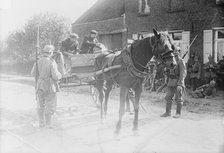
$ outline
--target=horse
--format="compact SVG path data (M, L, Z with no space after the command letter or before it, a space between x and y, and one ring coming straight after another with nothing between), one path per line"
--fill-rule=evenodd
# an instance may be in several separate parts
M171 39L168 34L169 33L163 32L159 32L153 28L154 35L149 37L144 38L134 43L127 49L122 50L121 53L113 56L109 51L109 53L105 52L97 56L95 60L95 67L96 71L98 70L102 70L107 67L117 65L121 65L121 68L117 69L111 70L95 77L96 85L95 85L99 93L100 110L101 119L103 119L107 112L107 104L110 92L114 83L118 84L120 88L120 98L119 115L119 119L116 125L115 134L119 134L121 128L122 122L122 118L125 112L125 103L129 89L131 89L135 92L134 98L135 102L134 103L134 114L133 129L132 127L133 132L138 132L138 124L139 102L142 90L142 85L144 78L148 75L145 72L147 68L147 64L153 56L159 61L164 62L163 56L166 56L174 51L175 47ZM168 63L172 63L174 66L175 62L174 58L167 58L172 61Z

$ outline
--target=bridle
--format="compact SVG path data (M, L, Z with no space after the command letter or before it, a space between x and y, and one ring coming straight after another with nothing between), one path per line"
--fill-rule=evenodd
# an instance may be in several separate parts
M163 64L165 64L164 56L173 52L174 51L170 50L164 52L160 54L156 49L159 43L160 43L159 40L160 39L156 39L154 43L152 43L152 39L151 37L149 41L152 48L153 57L151 58L156 57L154 58L157 64L158 63L157 65L156 63L157 66ZM145 66L143 65L139 62L138 61L135 57L136 56L131 55L131 59L132 61L135 60L135 63L145 70L149 69L148 68L148 64ZM132 44L131 46L131 52L132 50Z

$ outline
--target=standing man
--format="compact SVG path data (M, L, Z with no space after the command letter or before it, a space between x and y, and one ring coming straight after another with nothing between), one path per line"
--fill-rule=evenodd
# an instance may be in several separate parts
M191 78L192 72L192 67L194 64L194 56L192 53L187 63L187 76L189 83L190 88L194 89L193 88L193 79Z
M52 115L54 114L56 107L55 109L57 99L57 95L56 94L58 87L57 81L62 77L61 73L58 70L56 62L52 59L53 52L54 48L52 45L46 45L42 51L42 53L39 58L36 66L36 62L34 65L31 72L31 75L34 76L38 75L38 77L36 89L37 98L38 102L37 104L38 108L39 126L40 128L45 127L45 124L48 128L52 128Z
M191 78L193 82L192 81L193 87L193 91L196 90L197 87L199 87L200 83L201 67L201 64L197 55L196 57L195 55L194 59L194 63L192 67L192 72L190 78Z
M168 76L167 88L167 92L165 97L166 103L166 112L160 116L162 117L166 117L171 116L171 111L173 98L175 97L175 100L177 104L176 113L177 114L173 117L175 118L179 118L181 115L181 111L183 103L183 96L185 85L184 81L187 74L185 63L183 59L181 57L180 51L181 52L180 48L177 48L174 52L175 60L176 58L177 65L170 69Z
M209 62L205 63L204 68L205 73L204 74L205 79L206 83L206 84L210 83L211 80L216 80L216 75L215 71L217 67L216 63L214 61L212 56L211 55L208 57L208 61Z
M70 34L69 38L68 38L61 42L61 49L60 49L62 53L66 56L67 56L66 53L71 54L75 54L79 52L79 45L78 40L79 36L77 34L73 33L71 34Z
M74 54L76 54L80 52L79 47L78 39L79 37L77 34L73 33L71 34L70 34L69 38L68 38L61 42L61 48L60 50L64 56L65 67L66 71L69 71L71 67L72 63L71 62L71 56Z
M97 33L98 35L97 31L93 30L91 30L90 35L89 37L86 36L83 41L81 48L81 54L92 54L94 53L93 48L99 46L99 42L96 37L97 37Z

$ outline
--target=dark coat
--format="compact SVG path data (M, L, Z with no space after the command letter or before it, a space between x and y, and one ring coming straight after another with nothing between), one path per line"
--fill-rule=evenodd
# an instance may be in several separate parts
M69 38L65 39L64 41L62 41L61 45L61 49L60 49L62 53L65 52L69 52L74 54L79 51L78 50L79 45L78 41L73 41Z
M89 36L90 37L85 37L82 44L81 49L81 54L89 54L87 53L92 54L93 52L93 48L97 46L97 43L99 43L97 39L96 38L92 38Z

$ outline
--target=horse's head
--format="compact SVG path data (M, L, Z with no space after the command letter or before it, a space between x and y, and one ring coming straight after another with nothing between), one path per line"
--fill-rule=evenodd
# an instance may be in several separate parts
M172 39L170 37L168 33L164 32L158 32L157 30L153 29L154 35L151 40L151 43L153 47L153 52L156 59L170 67L172 67L176 65L176 61L173 55L173 51L175 50L175 47L173 43L172 44Z

